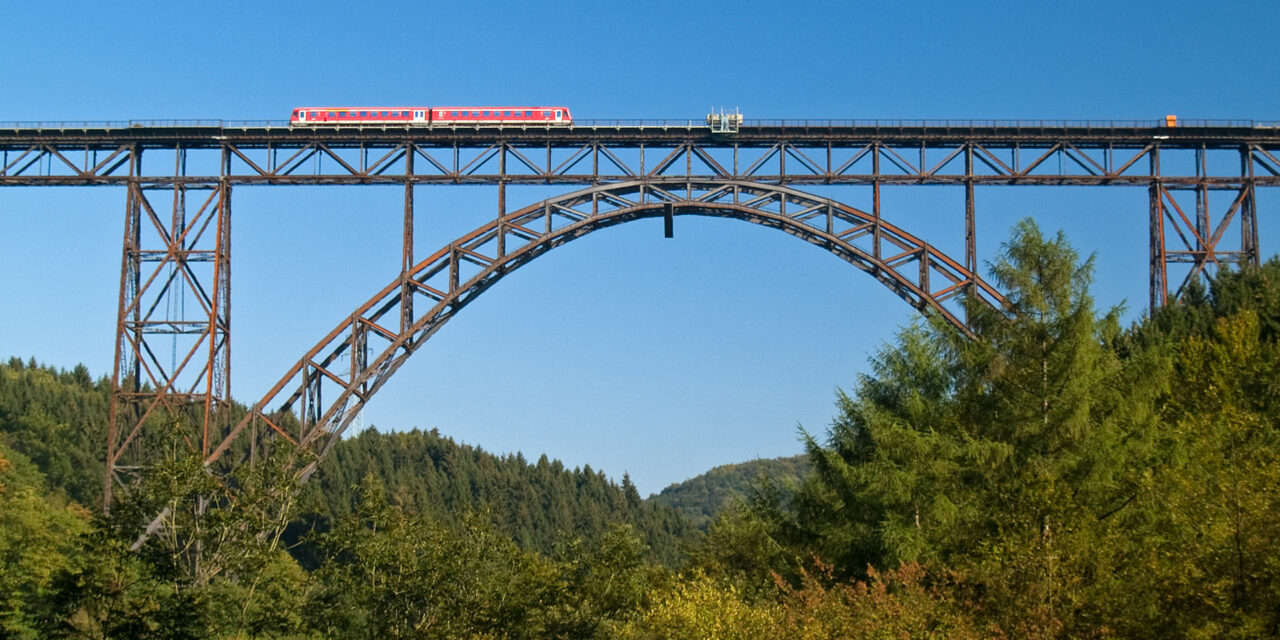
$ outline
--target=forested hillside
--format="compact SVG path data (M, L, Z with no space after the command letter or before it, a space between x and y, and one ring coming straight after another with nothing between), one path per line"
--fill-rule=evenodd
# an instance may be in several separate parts
M659 493L650 497L650 501L672 507L696 527L704 531L720 513L746 501L759 489L777 490L785 497L792 495L809 468L808 459L803 455L782 458L750 460L746 462L719 466L693 478L668 486Z
M32 461L40 471L48 488L82 504L96 506L100 503L104 472L101 460L106 444L110 386L109 378L94 381L85 367L79 365L70 371L61 371L38 365L34 359L24 363L21 359L13 358L6 364L0 364L0 440Z
M1008 309L969 308L972 337L928 318L909 325L870 360L869 371L836 397L836 418L829 431L804 438L810 468L791 495L767 488L720 514L672 568L659 562L656 537L637 528L658 523L680 538L664 512L592 471L490 456L432 433L364 434L345 444L299 508L270 455L220 485L176 442L104 519L71 501L99 471L77 456L92 456L92 427L65 408L42 407L46 398L100 413L105 389L82 372L54 372L22 362L2 368L0 445L0 638L618 638L624 640L895 638L1263 638L1280 636L1280 258L1244 272L1224 269L1208 287L1189 290L1182 302L1126 328L1115 310L1098 310L1089 292L1093 270L1060 235L1048 236L1024 220L993 262L990 277L1007 294ZM286 533L309 508L324 522L304 538L311 555L305 565L285 551ZM541 524L569 520L597 537L547 542ZM128 548L155 513L164 513L163 528L136 552Z
M458 444L433 430L384 433L371 429L337 444L308 484L303 486L298 519L290 529L291 542L313 529L326 530L332 522L355 511L358 486L370 474L386 487L393 505L448 523L458 523L463 517L478 516L526 549L548 553L577 539L595 544L612 526L631 524L655 560L671 565L678 560L681 546L691 543L696 529L669 507L643 501L625 474L620 485L590 467L571 469L544 456L531 465L521 454L498 456L476 447ZM110 382L105 378L94 381L82 365L65 372L15 358L0 366L0 440L32 462L49 491L95 509L100 501L103 469L100 459L105 442Z
M681 546L692 543L695 529L668 506L643 501L625 474L620 486L589 466L572 470L544 455L531 464L520 453L498 457L473 446L461 445L433 430L383 433L370 429L337 444L323 462L316 476L304 487L303 506L324 525L354 511L360 482L372 474L386 487L390 501L397 507L448 523L456 523L469 514L478 514L524 548L549 554L578 537L591 542L600 540L611 527L629 523L659 561L673 566L680 556Z

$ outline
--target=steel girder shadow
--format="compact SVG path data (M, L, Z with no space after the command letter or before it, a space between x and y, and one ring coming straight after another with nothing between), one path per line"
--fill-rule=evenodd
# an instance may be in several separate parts
M736 218L786 232L827 250L869 274L921 312L934 313L967 333L964 322L943 303L963 294L995 307L1004 306L1002 294L954 259L912 235L868 213L838 202L781 186L734 180L687 181L658 179L606 184L555 197L519 210L488 223L445 246L404 273L353 312L301 358L229 432L205 460L206 469L216 462L250 429L253 441L267 433L295 448L298 472L304 481L362 408L400 366L456 313L508 273L556 247L600 229L644 218L690 215Z

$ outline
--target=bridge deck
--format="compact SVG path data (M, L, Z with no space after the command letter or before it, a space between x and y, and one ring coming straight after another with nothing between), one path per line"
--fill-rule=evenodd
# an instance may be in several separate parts
M975 143L994 148L1046 145L1068 140L1074 146L1132 148L1157 142L1165 148L1236 148L1245 143L1280 149L1280 122L1238 121L1188 121L1171 128L1158 121L988 121L806 120L748 121L735 134L715 134L700 121L583 120L570 127L536 126L290 126L284 121L162 121L94 122L32 122L0 123L0 150L19 150L34 144L103 147L138 144L147 147L215 148L229 142L245 149L279 144L303 144L319 140L330 146L342 147L411 141L422 146L482 145L500 142L513 145L566 147L594 143L617 145L669 145L691 143L713 146L764 147L782 142L799 147L851 146L875 142L894 145Z

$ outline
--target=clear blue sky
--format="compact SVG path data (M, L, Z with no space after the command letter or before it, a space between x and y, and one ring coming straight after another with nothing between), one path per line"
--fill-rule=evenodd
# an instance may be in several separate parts
M1274 2L736 2L249 3L245 2L11 3L0 25L7 63L0 67L0 120L284 119L292 107L310 104L563 104L581 118L701 118L711 107L739 107L748 118L915 118L1152 119L1162 116L1280 120L1280 87L1275 66L1280 5ZM644 221L597 233L552 252L503 280L436 335L369 405L364 420L381 428L431 427L489 450L549 456L632 478L644 494L724 463L798 453L797 424L821 434L831 419L835 388L850 386L872 352L913 316L907 305L846 263L787 235L735 221L679 218L674 240L661 239L661 222ZM273 188L237 188L233 200L233 394L253 403L314 341L395 275L399 265L400 191L395 188ZM84 362L97 376L111 373L124 201L122 189L0 189L0 356L32 357L63 368ZM992 188L977 190L981 259L990 260L1014 220L1033 214L1048 229L1064 228L1081 252L1097 252L1100 305L1127 303L1133 318L1147 301L1146 193L1142 190ZM936 187L886 189L885 217L953 252L961 247L962 192ZM493 213L493 191L476 186L418 189L418 249L425 255ZM1258 194L1264 254L1280 249L1280 192ZM851 205L868 207L868 188L830 191ZM511 208L542 199L547 191L509 191Z

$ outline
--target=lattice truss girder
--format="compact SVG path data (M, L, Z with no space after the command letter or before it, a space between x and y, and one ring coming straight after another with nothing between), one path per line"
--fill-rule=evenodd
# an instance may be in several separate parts
M416 182L590 183L680 176L689 179L738 179L799 184L851 183L914 184L988 184L1147 185L1157 176L1167 185L1238 188L1246 177L1258 186L1280 186L1280 160L1272 148L1250 143L1231 146L1162 146L1158 139L1141 146L1064 139L1051 142L997 142L867 141L863 143L814 145L781 140L768 146L696 142L669 145L598 142L567 146L518 144L499 141L484 145L429 146L411 140L343 146L321 140L242 146L228 142L221 148L180 150L194 158L207 157L200 169L172 179L208 182L226 177L234 184L273 183L336 184L395 182L410 177ZM0 184L124 184L129 178L131 146L37 144L3 151L0 161ZM1231 168L1214 159L1208 171L1200 171L1200 159L1225 157ZM146 172L163 181L164 172ZM1160 155L1163 168L1151 161Z
M666 146L591 144L569 147L533 147L500 142L480 147L429 147L407 142L399 145L334 148L319 142L296 148L242 149L232 147L231 171L238 181L313 180L329 183L397 181L405 175L405 157L415 156L410 174L416 182L594 183L602 181L628 181L642 178L731 179L802 184L866 183L897 184L1122 184L1146 186L1155 175L1170 185L1238 186L1246 175L1259 184L1280 184L1280 163L1271 151L1257 144L1234 149L1186 148L1162 149L1155 141L1143 147L1083 145L1066 140L1042 145L1028 144L937 143L897 144L872 141L861 145L818 147L782 142L767 146L711 145L693 142ZM1242 173L1191 171L1191 158L1211 155L1245 158L1248 166ZM1153 169L1152 158L1163 152L1166 172ZM1183 163L1169 161L1185 155Z
M131 176L130 169L137 148L130 144L68 146L51 144L32 144L23 148L7 149L0 153L0 182L27 184L23 179L36 180L30 184L52 183L63 184L66 179L75 179L69 184L85 184L97 182L124 182Z
M144 465L155 430L181 425L179 435L193 451L208 453L214 440L225 434L211 431L229 403L230 347L230 187L226 182L207 185L177 183L161 186L135 179L128 184L120 305L118 311L116 367L107 455L107 501L113 484L128 484L118 475Z
M462 308L501 277L552 248L595 230L639 218L689 214L740 218L783 231L824 248L878 279L914 307L937 313L962 329L959 298L963 292L988 305L1003 306L1001 294L958 262L920 239L868 213L832 200L781 187L741 181L690 181L667 179L603 185L547 200L504 216L469 233L416 264L340 323L281 379L206 459L211 465L249 429L251 433L272 433L290 446L310 452L299 460L314 460L321 456L359 412L360 408L425 340Z

